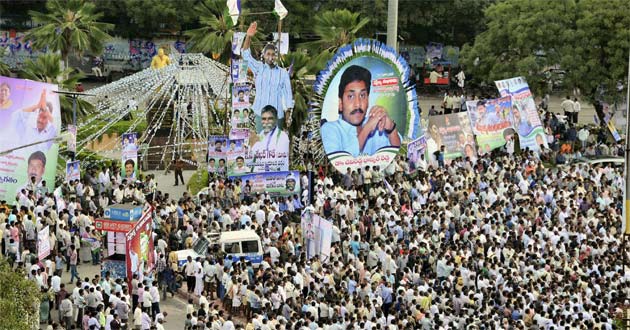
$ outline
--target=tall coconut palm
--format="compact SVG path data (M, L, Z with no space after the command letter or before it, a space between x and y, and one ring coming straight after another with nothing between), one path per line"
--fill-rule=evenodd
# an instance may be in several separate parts
M306 48L313 54L313 64L316 69L322 69L327 61L331 58L340 47L350 43L359 37L360 30L370 21L369 18L360 18L360 14L351 12L345 9L339 9L331 11L325 11L314 16L313 29L314 32L320 39L304 43L301 45Z
M97 21L104 15L97 11L94 3L83 0L51 0L46 3L47 14L34 11L28 11L34 22L39 25L28 31L25 38L32 42L33 48L38 49L48 48L49 51L59 51L62 59L67 66L69 54L80 56L86 51L96 55L102 52L104 42L111 37L108 33L115 25Z
M199 17L201 28L186 31L184 34L190 38L188 42L191 46L191 51L212 54L213 59L226 63L230 58L232 39L238 27L233 26L226 21L232 18L225 14L227 11L227 6L225 1L217 0L204 0L194 8ZM253 39L257 41L262 34L259 31ZM241 15L240 20L244 19Z
M84 79L84 74L71 68L62 69L60 62L60 54L49 53L40 56L34 61L29 59L24 64L23 68L19 73L19 77L27 79L54 84L57 84L61 90L74 91L76 86L83 77ZM71 124L73 119L72 109L73 105L72 99L64 95L60 95L61 115L63 124ZM84 116L92 112L94 108L92 104L81 99L77 99L77 118Z
M283 60L285 64L290 66L290 77L292 90L294 98L294 107L291 114L291 122L289 126L289 130L292 135L296 135L300 133L301 128L307 117L308 107L312 92L312 86L306 83L306 77L309 73L309 66L311 59L305 52L298 50L297 52L293 52L283 56Z
M5 49L0 49L0 75L8 76L10 73L10 69L9 67L3 60Z

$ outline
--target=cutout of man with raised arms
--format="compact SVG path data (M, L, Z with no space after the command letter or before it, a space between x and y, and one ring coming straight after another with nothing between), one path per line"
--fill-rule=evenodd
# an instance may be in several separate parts
M389 117L385 108L377 105L368 110L371 81L371 72L365 68L357 65L352 65L345 70L341 77L338 90L339 102L339 120L324 123L321 128L322 143L327 154L338 152L347 152L355 157L361 154L373 155L381 148L390 146L399 147L401 143L401 137L397 130L396 123Z
M247 30L245 40L242 47L243 51L243 58L247 61L249 69L254 73L255 78L256 96L252 108L256 116L256 130L260 131L262 110L265 106L270 105L274 107L277 111L278 126L284 129L284 114L292 109L294 105L290 80L287 70L278 66L276 61L278 53L276 47L272 44L267 44L262 51L262 62L253 58L250 48L251 39L255 34L257 30L257 23L253 22Z

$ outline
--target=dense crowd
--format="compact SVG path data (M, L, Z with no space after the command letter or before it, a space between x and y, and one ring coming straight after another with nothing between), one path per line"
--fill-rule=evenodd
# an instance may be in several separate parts
M181 288L190 298L186 311L186 322L177 328L225 330L236 329L462 329L613 329L614 320L630 296L630 270L622 268L621 213L623 198L623 169L606 165L564 164L584 154L615 154L622 147L616 144L604 147L596 133L578 142L578 128L564 125L552 113L544 118L551 148L539 154L525 150L515 153L497 152L479 157L475 163L461 158L444 165L422 160L415 175L408 175L408 163L400 157L386 169L367 168L342 174L310 164L317 177L310 183L305 172L300 179L305 194L279 198L253 193L236 182L214 178L206 195L173 197L159 191L151 175L136 181L121 178L116 168L89 170L80 181L61 184L52 192L45 187L27 187L18 194L15 203L1 202L2 251L17 271L23 271L44 293L39 316L52 329L163 329L167 314L160 311L160 301ZM85 257L78 249L88 249L92 264L99 264L104 238L92 225L107 205L122 203L154 204L156 266L152 271L134 275L129 288L124 280L109 277L80 278L77 267ZM208 233L253 228L261 237L266 256L260 265L228 257L215 247L205 256L179 266L175 251L186 248ZM332 246L329 258L305 255L299 220L305 209L333 222ZM50 225L51 256L42 261L36 258L36 234L44 225ZM66 278L75 288L66 289ZM314 193L309 201L309 187Z

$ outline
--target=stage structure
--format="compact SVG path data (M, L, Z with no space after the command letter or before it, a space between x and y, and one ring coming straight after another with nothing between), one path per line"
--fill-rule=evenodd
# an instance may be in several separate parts
M138 132L139 156L145 159L154 159L148 166L150 170L168 167L176 153L186 158L191 152L197 155L205 155L209 133L213 127L220 128L224 123L217 111L221 108L229 107L230 70L227 66L199 54L180 54L171 49L171 64L159 69L149 68L104 86L90 90L89 93L94 95L85 99L96 106L95 115L85 118L77 124L79 135L83 131L93 132L77 141L77 154L85 153L87 143L99 138L121 119L133 121L126 133ZM107 151L121 145L122 134L118 138L108 142L100 153L117 158L114 151ZM205 157L198 157L194 167L205 161ZM146 128L142 124L146 119Z

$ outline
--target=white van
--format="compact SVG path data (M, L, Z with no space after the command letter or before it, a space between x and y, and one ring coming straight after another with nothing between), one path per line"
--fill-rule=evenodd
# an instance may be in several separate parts
M226 258L231 255L233 260L239 260L242 256L246 261L250 261L254 265L259 265L263 259L263 252L261 240L258 234L252 230L241 230L237 231L222 232L219 239L219 246L226 254Z

